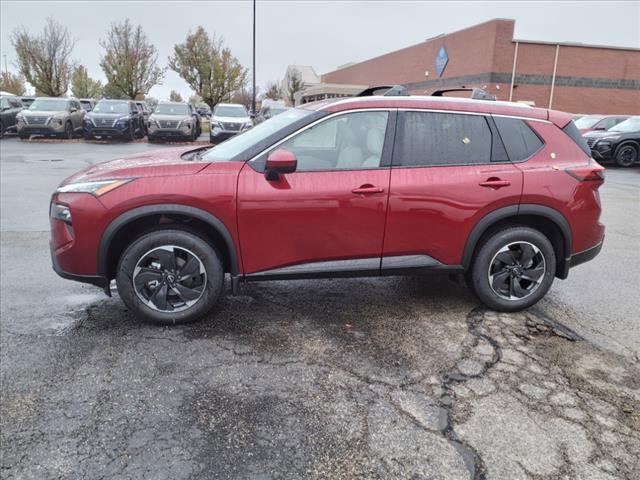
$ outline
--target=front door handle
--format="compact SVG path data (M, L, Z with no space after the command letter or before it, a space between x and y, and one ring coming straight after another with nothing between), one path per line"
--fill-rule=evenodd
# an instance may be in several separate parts
M352 189L352 193L357 194L364 194L362 195L369 194L382 193L386 190L382 187L377 187L369 184L365 184L357 188Z
M506 187L511 185L511 182L506 180L502 180L496 177L492 177L484 181L479 183L479 185L483 187L487 187L495 189Z

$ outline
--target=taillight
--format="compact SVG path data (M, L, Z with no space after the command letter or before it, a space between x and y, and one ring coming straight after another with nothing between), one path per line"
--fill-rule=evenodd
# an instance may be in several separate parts
M565 171L567 173L577 180L581 182L593 181L603 183L605 178L605 169L595 161L593 161L586 165L570 167L566 168Z

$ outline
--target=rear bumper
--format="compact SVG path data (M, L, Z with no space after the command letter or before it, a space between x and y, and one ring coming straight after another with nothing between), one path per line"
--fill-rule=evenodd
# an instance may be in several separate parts
M600 243L586 250L573 255L572 256L569 263L571 268L591 260L597 256L600 252L604 242L604 238Z

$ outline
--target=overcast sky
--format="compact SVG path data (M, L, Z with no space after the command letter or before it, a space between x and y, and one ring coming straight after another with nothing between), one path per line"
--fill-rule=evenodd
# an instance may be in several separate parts
M496 17L516 19L515 34L516 39L578 42L604 45L640 47L640 2L591 1L571 2L418 2L384 1L362 2L332 1L257 1L257 35L256 62L257 84L262 87L269 81L282 79L288 64L312 65L318 74L333 70L338 66L353 61L360 61L423 41L438 34L452 32ZM174 44L183 42L188 32L202 24L208 32L221 36L226 44L245 66L250 67L252 58L252 1L223 2L219 1L51 1L39 2L2 0L0 6L1 28L1 53L6 56L9 70L15 72L15 53L10 41L11 32L22 23L33 32L41 32L47 16L52 16L69 28L77 42L72 57L87 67L92 77L106 80L98 64L102 51L98 43L105 35L111 22L130 18L134 24L140 24L158 50L161 65L165 66ZM149 94L164 100L173 88L187 98L192 92L176 73L167 71L163 84L153 88Z

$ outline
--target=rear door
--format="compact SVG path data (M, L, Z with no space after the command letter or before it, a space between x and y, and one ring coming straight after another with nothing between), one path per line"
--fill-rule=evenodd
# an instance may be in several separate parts
M273 277L349 274L379 274L390 173L391 143L396 111L380 110L341 113L321 120L271 148L287 149L297 156L297 170L274 180L266 179L264 165L269 151L244 166L238 179L238 224L244 273L250 276Z
M522 173L509 161L493 120L486 115L411 110L399 111L392 167L389 203L382 261L383 274L408 269L426 269L439 268L443 265L461 265L464 246L472 228L485 214L502 207L518 205L522 189Z

